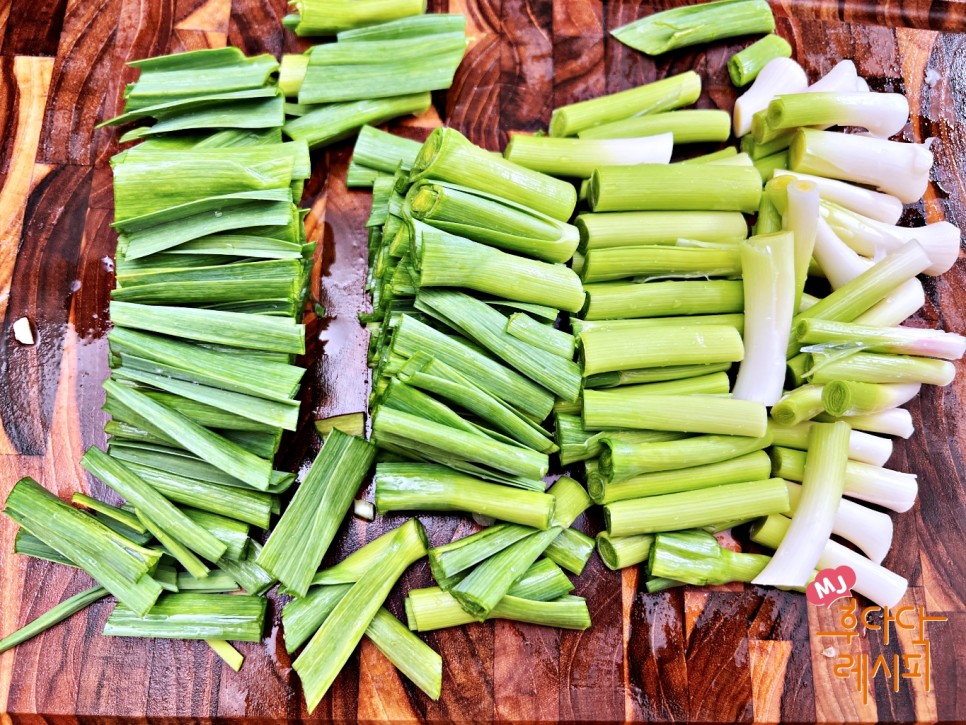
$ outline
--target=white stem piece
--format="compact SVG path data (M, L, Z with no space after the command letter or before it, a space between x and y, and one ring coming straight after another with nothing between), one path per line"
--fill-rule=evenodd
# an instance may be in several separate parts
M867 270L873 265L872 261L861 256L853 249L839 238L824 219L820 219L817 226L817 232L813 253L816 260L830 284L833 290L842 286L851 281Z
M370 502L365 500L354 500L353 505L353 511L354 515L365 520L370 521L374 520L375 512L374 505Z
M903 203L914 203L922 197L927 187L934 156L922 144L904 143L866 136L807 129L799 129L790 147L789 168L795 171L873 186L886 193L894 195Z
M795 289L795 309L798 309L806 281L810 261L813 255L818 223L820 219L818 186L812 182L795 180L786 186L787 206L783 220L783 228L792 232L794 239Z
M740 365L733 393L734 398L760 402L767 406L773 405L781 396L785 377L786 355L795 306L795 241L792 233L786 232L753 237L739 245L744 287L744 338L745 355Z
M790 176L802 181L811 181L817 185L822 200L835 203L847 209L887 224L894 225L899 221L903 211L903 204L893 196L840 181L776 168L773 177Z
M844 495L901 513L908 511L914 505L918 492L918 484L916 475L897 471L878 466L854 461L847 463Z
M951 268L959 256L961 233L958 227L946 221L938 222L915 228L896 226L884 223L829 202L822 202L821 213L835 232L850 246L861 254L871 257L894 250L911 240L918 241L933 263L924 273L933 276L943 274Z
M850 566L856 574L856 582L852 589L882 607L894 607L903 597L908 587L907 580L856 552L834 541L828 541L817 565L820 569Z
M854 62L850 60L842 60L833 67L826 75L806 88L808 92L827 92L852 91L856 89L859 77Z
M808 455L806 460L800 496L792 522L771 560L751 583L758 585L798 587L807 583L833 531L833 527L844 489L845 471L848 459L849 425L842 423L813 423L808 436Z
M808 86L806 74L798 63L788 58L775 58L763 68L751 86L735 103L733 124L735 137L742 137L751 131L752 116L756 113L764 110L775 96L784 93L802 93Z
M876 413L843 417L842 420L850 424L854 429L874 433L899 437L905 439L910 438L914 432L914 426L911 413L905 409L899 407Z
M916 277L908 280L896 288L885 298L854 320L856 324L884 327L895 327L916 313L925 303L925 297L923 285Z
M844 498L840 503L834 519L832 533L849 541L859 547L873 562L880 564L891 546L893 535L893 521L887 514L876 511ZM792 514L796 511L802 492L802 484L785 481L789 491Z

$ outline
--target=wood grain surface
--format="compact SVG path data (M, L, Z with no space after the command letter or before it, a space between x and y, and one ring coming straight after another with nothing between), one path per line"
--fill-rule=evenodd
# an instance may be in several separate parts
M337 720L792 721L966 721L966 415L966 375L946 389L928 388L911 407L919 430L909 442L898 441L891 466L920 474L920 500L913 510L896 518L896 543L885 564L911 580L906 602L949 618L931 626L931 688L922 679L875 680L866 702L850 680L835 677L833 643L814 634L834 626L835 614L807 605L802 596L750 587L686 588L647 596L636 571L609 572L595 559L577 582L577 593L587 597L594 624L587 632L563 632L504 622L478 624L426 635L444 660L443 697L433 703L397 674L377 650L364 643L312 718ZM104 444L101 382L107 375L107 306L113 279L109 157L118 149L115 131L93 127L119 111L123 86L135 75L125 62L155 54L234 44L250 53L294 51L305 46L280 27L286 0L0 0L0 497L24 474L63 496L80 489L108 497L76 464L86 446ZM611 40L607 30L674 3L578 0L430 0L431 11L466 12L471 45L451 91L434 94L434 107L421 117L392 123L391 130L421 140L442 118L491 150L501 147L511 131L545 128L552 108L693 68L706 80L699 106L729 108L735 96L723 64L745 40L648 58ZM0 658L0 721L55 722L190 719L308 720L298 683L281 641L277 601L269 634L260 644L240 644L247 662L239 675L230 671L201 643L100 637L111 604L102 602ZM775 0L779 29L812 77L851 57L874 89L908 93L913 110L906 139L935 138L936 168L926 199L906 212L908 222L948 220L966 226L966 4L925 0ZM280 468L303 470L318 448L311 419L366 408L365 334L353 317L366 306L363 290L368 194L344 189L349 143L315 155L315 169L304 198L309 236L322 242L314 270L313 287L329 316L310 319L302 429L285 441ZM6 634L91 582L83 573L12 555L14 524L0 520L0 634ZM927 281L922 323L961 332L966 328L966 267L961 260L948 275ZM329 556L334 561L403 519L395 516L345 523ZM837 651L891 656L918 651L907 632L884 645L880 632L865 632L850 645L836 644ZM468 518L421 516L435 545L472 531ZM15 342L10 326L23 315L35 322L38 344L28 348ZM428 568L422 562L405 575L398 591L428 584ZM576 525L593 534L602 522L593 513ZM390 605L400 615L399 591Z

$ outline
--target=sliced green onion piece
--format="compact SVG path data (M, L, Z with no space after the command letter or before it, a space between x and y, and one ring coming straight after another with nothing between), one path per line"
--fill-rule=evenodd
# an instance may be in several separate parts
M617 501L707 488L718 485L764 479L773 473L768 455L761 450L718 462L667 471L657 471L643 474L621 481L610 483L597 476L588 479L588 488L595 503L606 504ZM782 476L777 471L774 476Z
M951 362L932 358L866 353L857 353L840 360L836 360L813 366L810 380L816 383L827 383L839 380L866 383L885 383L928 384L940 386L950 385L955 376L955 366Z
M673 211L643 211L637 212L602 213L582 213L577 216L575 223L580 233L580 252L602 247L635 246L672 243L679 238L697 239L707 242L737 242L747 237L747 225L740 212L716 211L679 212Z
M694 103L701 94L701 77L692 70L628 90L560 107L553 110L548 132L554 137L572 136L585 129L635 116L667 111Z
M770 514L787 512L790 506L786 484L782 479L772 479L724 485L706 489L616 502L606 505L604 511L608 534L612 536L627 536L702 527L726 520L753 518Z
M761 438L721 435L707 435L666 442L636 443L623 441L616 437L604 437L602 441L604 445L599 461L599 470L605 481L614 482L625 480L644 473L674 470L715 463L734 458L766 448L772 441L771 425L769 433Z
M848 456L850 427L844 423L824 424L815 422L809 431L808 448L810 452L804 473L802 494L793 523L769 565L755 578L754 583L790 586L804 586L810 577L832 532L835 515L842 497Z
M792 49L788 42L780 36L773 34L769 34L735 54L728 60L728 69L733 85L737 87L743 87L754 81L763 68L773 59L779 57L790 58Z
M539 323L524 312L512 313L507 322L506 331L513 336L521 340L568 359L573 357L576 346L576 342L573 336L549 325Z
M880 353L905 354L954 360L961 358L966 351L966 340L963 336L938 330L900 327L881 327L817 319L803 319L795 327L795 337L803 345L859 342L867 351Z
M0 654L40 634L109 594L107 590L100 586L96 586L77 594L58 604L21 628L0 640Z
M767 412L764 405L758 402L709 396L669 395L653 394L633 395L632 389L624 388L618 391L587 390L584 394L583 420L585 427L592 430L603 429L624 429L659 430L756 437L764 436L767 430Z
M738 361L742 359L744 350L740 335L734 327L708 325L661 329L657 334L649 335L646 327L636 334L630 329L618 330L603 328L584 330L580 338L580 350L586 376L599 373L648 367L709 364Z
M593 538L575 529L567 528L562 531L558 537L546 547L544 554L547 558L576 575L580 575L593 553L595 546Z
M319 148L351 136L356 130L367 124L378 124L400 116L421 114L431 106L431 93L425 92L384 98L378 98L320 105L302 116L288 120L283 128L286 135L297 141L304 141L311 149Z
M615 166L598 168L591 178L589 197L591 209L596 212L650 210L684 211L699 210L755 212L758 208L761 195L761 179L754 167L719 165L673 165L643 164L629 167Z
M614 571L636 565L647 560L654 540L653 535L642 535L623 537L612 537L605 531L601 531L597 536L596 541L598 553L608 568Z
M418 521L411 519L397 529L392 545L359 582L353 584L343 599L338 603L292 665L305 686L307 705L310 712L314 710L348 659L400 576L412 563L426 554L426 535Z
M544 493L506 488L455 472L444 466L409 463L379 463L376 468L374 480L377 512L381 514L398 510L466 511L541 529L549 528L554 509L554 497Z
M525 168L494 155L473 144L453 128L437 128L430 135L416 159L410 177L413 182L423 179L435 179L495 193L562 221L569 219L576 204L576 190L568 183Z
M823 386L822 399L823 406L830 415L838 417L877 413L905 404L919 394L921 384L875 384L846 381L833 381Z
M678 110L665 113L657 113L632 117L593 127L579 132L580 140L585 143L597 142L601 143L611 139L622 139L630 143L635 138L671 135L675 146L688 143L716 143L726 141L731 135L731 117L725 110ZM588 178L595 168L614 165L627 165L633 163L668 163L662 159L643 159L639 161L624 161L610 162L605 155L594 165L587 164ZM628 143L629 148L633 150L633 145Z
M669 533L657 533L649 557L649 573L655 577L671 579L698 586L717 585L733 582L749 582L757 576L772 558L764 555L734 552L720 546L712 534L697 530Z
M315 429L324 440L333 429L337 429L348 435L362 437L365 433L365 420L364 413L350 413L317 420L315 422Z
M771 409L771 415L777 423L787 426L795 425L814 418L825 410L823 399L823 385L805 385L784 394Z
M769 126L776 129L787 129L808 126L853 126L867 128L874 136L889 138L902 130L909 117L909 104L905 96L895 93L845 92L809 92L805 93L780 95L770 102L767 111L767 121Z
M631 277L695 276L700 277L735 277L741 274L740 258L737 249L714 249L657 245L651 246L600 248L587 251L580 278L586 283L604 282Z
M584 287L587 297L585 316L587 320L611 320L621 318L656 318L668 315L713 315L741 312L744 306L743 285L739 280L691 280L638 283L606 283L588 284ZM702 324L702 318L695 318L695 324ZM708 324L714 324L713 320L707 320Z
M566 595L555 600L544 602L509 596L504 597L490 613L488 619L506 619L539 625L578 630L586 630L590 625L590 616L584 599ZM449 592L434 587L423 589L411 590L407 599L410 603L406 610L412 614L412 621L417 631L428 631L471 623L475 619L463 609L457 599Z
M304 595L352 501L375 455L375 448L362 439L333 430L291 502L270 536L257 560L259 565L300 596Z
M172 638L177 639L222 639L236 641L260 642L263 631L267 599L255 596L191 593L165 593L144 617L139 617L122 604L118 604L107 619L103 634L110 636Z
M632 138L624 137L607 137L571 139L517 134L513 134L504 152L504 158L531 169L556 176L589 178L597 167L608 165L629 165L643 163L669 163L676 137L663 131L645 131ZM730 120L725 112L726 138L730 131ZM596 129L606 129L616 124L607 124ZM640 118L655 118L654 115Z
M232 670L236 672L240 671L244 661L244 656L234 648L231 644L224 640L208 638L204 640L209 646Z

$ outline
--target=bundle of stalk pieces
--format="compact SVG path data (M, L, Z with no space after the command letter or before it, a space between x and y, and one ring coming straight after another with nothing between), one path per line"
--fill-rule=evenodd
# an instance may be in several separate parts
M353 186L373 186L369 255L373 312L361 315L371 334L373 441L389 455L412 461L377 464L376 510L457 510L504 521L453 545L502 536L531 511L507 485L539 492L547 454L557 453L565 468L583 461L589 498L605 508L597 549L612 570L646 562L648 590L739 581L802 589L818 569L848 564L857 574L854 590L881 605L894 605L905 594L906 580L880 566L892 543L892 519L880 509L903 512L915 504L917 476L884 468L893 450L891 436L910 437L912 417L903 407L926 384L948 386L966 346L962 336L900 325L924 304L919 274L941 275L958 259L960 231L945 221L913 229L896 226L904 205L920 200L933 162L927 145L887 140L905 127L909 108L903 96L871 92L848 60L811 86L782 39L769 35L735 56L729 66L737 86L755 82L736 104L735 112L678 110L700 96L700 78L692 72L553 111L548 136L512 136L502 159L474 146L452 129L436 129L423 146L364 127L349 169ZM669 164L673 146L728 139L732 122L742 145ZM750 523L736 535L775 552L774 556L723 549L712 534ZM576 184L590 209L568 224L572 196L548 176ZM549 405L554 411L554 447L538 435ZM451 591L467 617L479 612L459 583ZM585 300L562 264L569 261L581 279ZM827 131L832 126L867 128L863 134ZM442 591L449 571L435 568ZM758 214L749 239L748 214Z
M285 54L281 60L279 86L284 95L295 100L284 105L288 119L283 130L292 140L303 140L313 149L354 135L363 124L380 123L399 116L422 113L431 106L431 92L449 88L466 49L465 17L460 14L414 14L424 12L410 2L393 3L337 2L314 3L303 0L298 33L303 34L328 34L338 29L336 42L313 46L303 54ZM379 9L379 17L388 21L359 27L340 13L350 15L367 7ZM318 17L319 23L312 22L309 17Z
M361 130L352 164L362 185L371 179L374 206L368 222L370 270L367 286L373 297L373 311L360 316L371 330L370 361L374 369L372 399L372 440L381 450L375 469L375 507L379 514L397 510L466 512L494 526L429 551L430 566L438 587L410 591L405 604L410 628L423 631L499 617L578 630L591 625L585 600L569 595L574 586L563 570L580 575L594 550L594 540L570 526L592 503L584 488L570 477L561 477L545 492L551 454L559 449L541 423L552 411L555 394L571 402L578 400L581 379L571 336L552 327L561 310L577 312L585 299L579 277L562 263L572 258L580 235L568 222L577 201L573 185L527 169L477 147L453 129L437 128L422 145L368 127Z
M95 600L111 593L118 601L104 628L107 635L204 639L236 670L243 658L226 640L260 641L267 602L262 596L277 579L257 542L295 475L272 469L283 431L297 428L299 407L296 395L304 371L293 363L305 350L305 332L301 320L315 244L307 244L297 202L310 169L307 145L282 142L283 101L273 77L279 65L270 55L246 58L235 48L193 52L139 61L140 78L127 88L124 114L107 123L155 120L126 133L123 140L148 139L114 157L115 226L119 235L110 314L115 328L109 333L111 376L104 384L108 452L91 447L80 464L126 502L119 507L78 492L71 507L28 478L15 485L6 502L6 513L20 524L14 551L84 569L100 585L64 603L2 642L5 650ZM245 596L224 596L242 589Z

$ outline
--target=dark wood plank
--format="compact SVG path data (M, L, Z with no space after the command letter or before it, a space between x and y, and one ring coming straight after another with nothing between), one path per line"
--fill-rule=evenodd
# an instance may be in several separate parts
M24 229L13 272L17 285L12 288L3 326L4 334L0 342L0 376L4 381L0 389L0 412L6 434L16 451L25 455L41 455L46 447L60 367L60 359L69 307L70 287L75 278L90 186L90 168L76 166L60 166L49 173L30 195L24 215ZM30 318L36 328L37 345L27 347L16 343L9 332L14 321L25 316Z
M39 4L28 0L10 0L9 10L5 18L5 32L0 50L4 55L57 56L65 14L68 4L68 0L56 0Z

